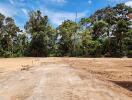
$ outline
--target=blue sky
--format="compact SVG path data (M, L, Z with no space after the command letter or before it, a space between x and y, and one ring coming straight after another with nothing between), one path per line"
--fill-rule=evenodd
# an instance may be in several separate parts
M74 20L75 18L75 13L78 12L78 20L83 17L87 17L92 14L98 9L105 7L109 5L113 6L117 4L118 3L122 3L122 2L127 4L128 5L132 7L132 0L0 0L0 13L4 14L6 16L10 16L14 18L17 25L18 25L22 30L24 25L28 19L28 12L32 10L41 10L43 15L48 15L50 23L54 26L57 26L61 24L62 22L63 21L67 19Z

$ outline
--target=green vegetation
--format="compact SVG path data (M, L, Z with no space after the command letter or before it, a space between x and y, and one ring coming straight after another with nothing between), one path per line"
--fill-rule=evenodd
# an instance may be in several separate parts
M0 57L14 57L29 56L38 57L59 56L67 56L88 57L122 57L126 56L128 57L132 57L132 27L130 27L132 23L128 17L127 18L127 14L132 13L132 8L129 7L123 4L119 4L114 7L107 7L103 9L98 10L92 15L88 18L83 18L78 22L74 22L70 20L66 20L59 26L55 29L50 25L48 20L48 16L43 16L40 11L31 11L29 14L29 20L26 24L24 28L25 28L25 32L22 32L15 24L14 20L10 17L5 17L4 15L0 14Z

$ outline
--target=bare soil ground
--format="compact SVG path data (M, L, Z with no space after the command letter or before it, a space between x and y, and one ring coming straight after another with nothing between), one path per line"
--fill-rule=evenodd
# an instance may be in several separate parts
M0 61L0 100L113 100L132 100L132 59L124 58L69 58L10 58L4 59L6 58L1 58Z

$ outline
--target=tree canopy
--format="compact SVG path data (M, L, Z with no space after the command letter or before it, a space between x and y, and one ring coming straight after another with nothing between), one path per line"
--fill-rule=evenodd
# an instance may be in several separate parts
M124 4L118 4L114 7L109 6L105 8L98 10L92 15L91 16L86 18L82 18L79 22L75 22L70 20L66 20L60 25L56 28L53 28L49 21L48 16L44 15L38 10L29 12L29 19L26 23L24 27L25 31L21 31L19 27L17 27L13 18L4 16L4 15L0 13L0 56L3 57L14 57L25 56L38 57L57 56L61 56L94 57L122 57L126 56L128 57L132 57L132 19L127 15L132 14L132 8L127 6Z

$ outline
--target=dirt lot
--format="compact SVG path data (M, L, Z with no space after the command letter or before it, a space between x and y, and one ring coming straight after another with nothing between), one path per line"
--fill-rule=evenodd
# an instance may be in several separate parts
M1 58L0 61L0 100L98 100L132 100L132 59L125 58L119 59L121 58L12 58L8 59Z

